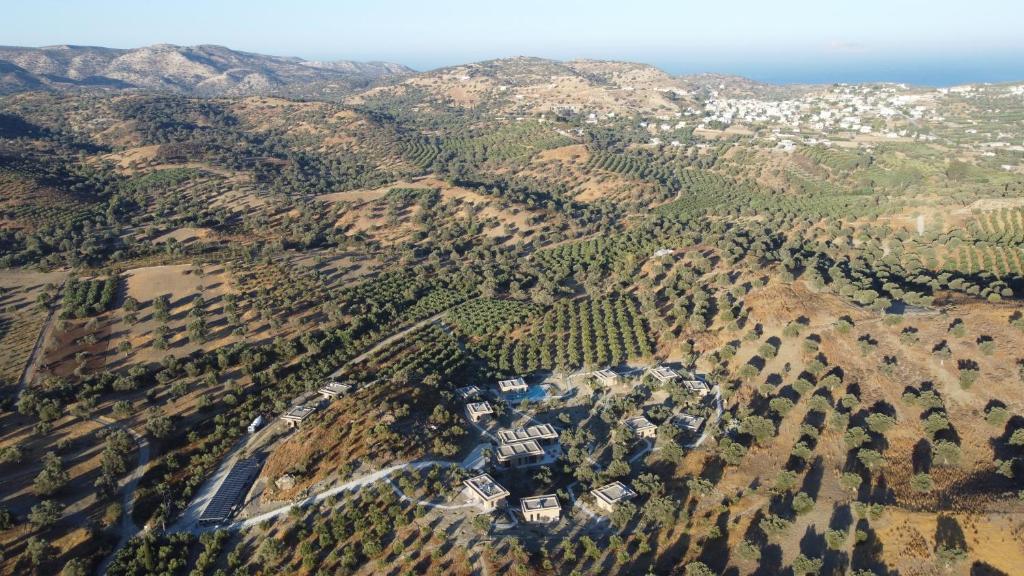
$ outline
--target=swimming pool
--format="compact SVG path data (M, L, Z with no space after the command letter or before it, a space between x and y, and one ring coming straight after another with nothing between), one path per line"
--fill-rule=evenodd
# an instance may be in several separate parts
M538 402L548 398L548 386L540 384L529 385L526 392L522 393L518 393L506 394L503 396L506 401L513 404L520 403L525 400L529 402Z

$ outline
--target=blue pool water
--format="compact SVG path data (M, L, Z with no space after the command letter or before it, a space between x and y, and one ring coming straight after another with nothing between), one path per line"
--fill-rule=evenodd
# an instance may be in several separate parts
M532 403L541 401L548 397L548 391L546 386L538 384L530 385L525 393L509 394L504 395L504 398L511 404L521 403L524 399Z

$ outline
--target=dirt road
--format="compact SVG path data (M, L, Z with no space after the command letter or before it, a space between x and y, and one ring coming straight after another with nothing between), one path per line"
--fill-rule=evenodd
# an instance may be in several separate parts
M54 320L58 306L55 303L59 301L60 293L55 299L54 306L50 308L46 319L41 329L31 353L19 381L17 394L19 394L33 381L38 371L38 367L42 360L43 354L45 350L45 345L52 334L55 324Z

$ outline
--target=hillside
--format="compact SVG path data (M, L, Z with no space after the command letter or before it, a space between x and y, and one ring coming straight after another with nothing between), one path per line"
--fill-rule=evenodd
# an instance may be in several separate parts
M726 76L675 77L639 63L514 58L466 64L418 74L254 56L216 49L157 47L140 51L24 52L3 69L8 84L37 82L48 87L0 97L0 574L87 574L517 574L965 576L1018 574L1024 556L1024 83L936 89L887 84L774 87ZM367 77L328 98L287 98L335 75ZM130 90L64 90L70 82L133 86Z
M67 45L36 48L0 47L1 74L0 89L4 93L44 88L49 90L102 89L163 91L176 94L210 97L217 96L273 95L330 99L383 80L410 74L411 70L401 65L378 62L365 63L348 61L321 62L248 53L212 45L190 46L156 45L133 49L116 49Z
M558 61L538 58L516 57L443 68L418 74L404 80L351 96L348 101L353 104L384 99L399 101L412 108L420 107L443 113L449 106L512 116L549 113L560 115L581 113L608 114L626 114L634 112L661 113L675 110L674 102L687 102L680 81L652 66L631 63L604 61Z

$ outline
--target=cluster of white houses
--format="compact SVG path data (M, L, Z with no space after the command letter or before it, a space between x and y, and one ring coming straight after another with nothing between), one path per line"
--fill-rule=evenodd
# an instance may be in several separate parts
M510 492L486 473L465 480L464 484L468 490L470 498L486 511L493 511L505 504ZM520 511L527 522L552 522L560 519L561 506L556 495L552 494L524 497L520 501ZM598 508L607 513L613 512L618 504L631 500L638 495L633 489L618 480L591 490L591 494Z
M498 443L493 455L497 469L503 470L540 465L552 462L562 454L558 433L551 424L541 423L523 427L497 430L496 437ZM504 505L511 493L487 474L481 474L464 481L469 496L486 511L492 511ZM557 522L560 518L561 507L556 495L547 494L525 497L520 500L519 511L525 522ZM592 489L591 494L597 507L607 513L613 512L618 505L636 497L637 493L627 485L617 481ZM490 403L481 399L483 392L479 387L470 385L455 390L457 397L464 402L466 417L475 424L493 416L494 410ZM710 387L701 380L684 377L669 366L656 366L646 372L652 379L662 384L677 382L700 398L710 393ZM629 417L623 424L639 439L654 439L657 435L657 426L644 416ZM522 376L497 382L498 396L505 399L523 396L529 388ZM697 432L703 424L703 418L683 413L673 416L672 422L688 432ZM603 385L610 386L621 383L624 377L609 368L592 373L592 377Z
M682 386L690 392L700 397L704 397L710 392L710 388L706 382L692 378L684 379L678 372L667 366L660 365L653 368L648 369L647 373L655 381L663 385L681 380Z
M473 423L479 423L490 417L493 417L494 411L489 401L479 400L484 393L476 384L459 388L455 391L458 398L465 402L464 409L467 419ZM497 383L497 390L500 397L506 400L513 400L528 393L529 387L521 376L507 380L502 380Z
M469 497L487 513L505 505L510 492L488 474L484 473L464 481ZM524 521L532 523L548 523L560 521L561 505L555 494L545 494L521 498L519 510ZM591 490L591 494L597 507L605 513L612 513L619 504L631 500L637 496L637 492L619 480Z
M666 384L679 381L684 388L698 397L702 398L710 392L710 388L705 382L695 379L685 379L677 372L669 367L660 365L647 370L647 375L660 384ZM623 423L624 427L629 430L639 439L654 439L657 435L657 426L651 422L643 415L627 418ZM684 413L679 413L673 417L672 422L686 432L695 433L700 429L704 421L703 417L695 416Z
M508 490L499 484L489 474L482 474L463 481L473 502L474 501L485 511L492 511L505 504L507 497L511 494ZM525 522L536 523L546 523L557 522L560 518L561 506L556 495L552 494L546 494L520 498L520 512Z
M703 381L692 378L685 378L669 366L659 365L648 369L646 373L655 381L663 385L673 382L680 381L686 389L701 397L710 392L710 387ZM590 373L597 383L606 386L613 386L623 381L623 376L611 369L607 368Z
M470 497L474 501L485 511L492 511L503 505L510 494L508 490L499 484L488 474L481 474L463 481ZM561 507L556 495L548 494L528 497L520 499L520 510L526 522L557 522L560 518Z

